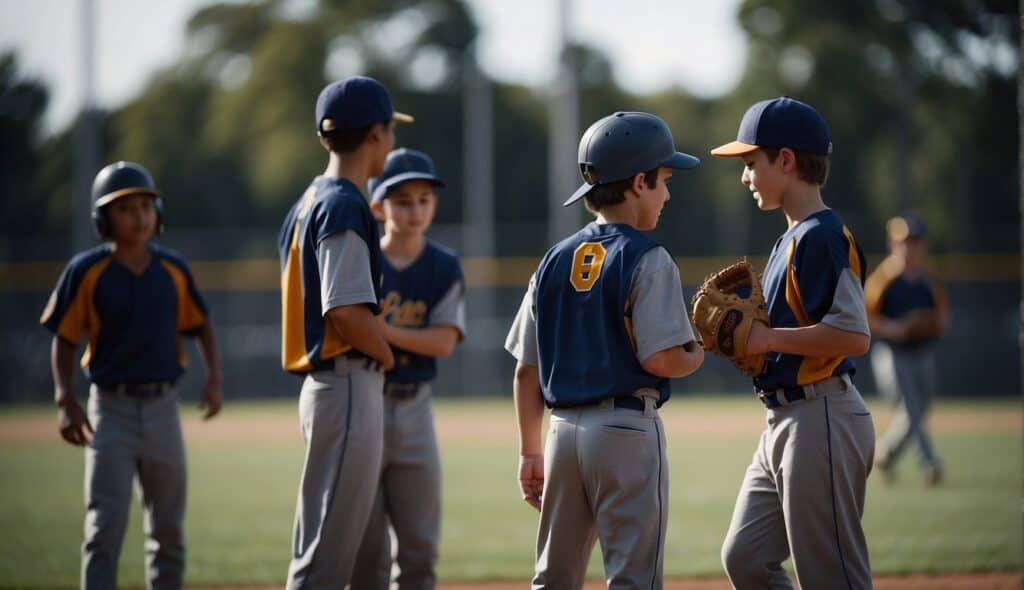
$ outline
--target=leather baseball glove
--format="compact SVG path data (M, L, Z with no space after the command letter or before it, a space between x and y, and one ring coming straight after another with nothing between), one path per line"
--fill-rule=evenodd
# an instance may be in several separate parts
M728 359L747 375L758 376L764 370L765 358L763 354L747 355L747 342L754 322L759 321L768 326L768 315L759 279L749 263L745 260L727 267L707 277L692 300L693 323L703 348Z
M942 329L942 323L938 312L933 309L916 309L906 314L903 319L906 325L906 342L912 344L917 344L936 339L941 335Z

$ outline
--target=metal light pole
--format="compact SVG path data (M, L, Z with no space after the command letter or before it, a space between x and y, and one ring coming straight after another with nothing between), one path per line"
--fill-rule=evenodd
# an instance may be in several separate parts
M549 101L549 156L548 243L553 244L574 232L580 218L578 206L564 208L561 203L571 195L581 181L577 165L577 146L579 138L579 117L577 71L574 52L570 51L567 46L570 0L560 0L557 4L557 36L556 49L559 62Z
M98 169L101 150L100 124L101 116L94 106L95 56L95 0L81 0L80 5L80 65L82 101L75 127L73 142L74 149L73 158L71 223L72 233L71 245L73 253L87 248L94 242L93 231L90 216L91 182Z

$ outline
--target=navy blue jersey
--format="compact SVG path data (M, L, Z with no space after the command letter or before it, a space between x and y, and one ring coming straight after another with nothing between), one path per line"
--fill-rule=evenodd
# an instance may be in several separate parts
M902 262L898 258L891 256L886 258L868 278L865 290L866 305L869 316L881 315L891 319L898 319L917 309L934 309L941 313L945 313L948 307L948 301L943 288L935 279L924 273L911 279L904 273Z
M855 283L859 284L854 304L863 307L864 256L852 235L834 211L827 209L810 216L787 230L777 241L769 258L762 282L772 328L790 328L814 325L826 318L837 302L837 291L844 273L851 272ZM832 376L855 373L854 361L846 357L817 357L768 352L765 371L753 380L757 389L768 390L810 384Z
M351 351L353 347L344 341L331 324L324 318L321 307L321 280L317 257L318 247L322 240L337 233L352 231L366 243L370 258L370 269L378 302L380 298L381 257L378 225L359 189L347 179L318 177L286 216L278 238L282 277L282 364L286 370L299 374L332 366L331 359ZM370 306L375 314L380 312L379 305Z
M405 328L423 328L431 324L431 315L440 301L458 283L461 294L463 276L459 260L455 253L427 239L425 249L414 262L402 270L397 270L389 264L385 256L383 260L383 297L381 302L382 312L387 322L394 326ZM397 347L392 347L396 361L394 369L386 374L386 381L396 383L413 383L432 380L437 374L435 357L417 354ZM452 324L461 331L462 326Z
M40 320L45 327L70 344L78 344L83 333L87 334L88 342L81 364L88 379L99 386L112 387L122 383L175 382L183 372L186 359L180 335L197 333L207 321L207 308L198 292L185 262L177 253L153 244L149 246L152 257L150 264L138 275L115 259L108 243L75 255L61 274Z
M642 387L660 391L660 404L670 396L669 380L646 372L637 359L631 324L630 294L634 272L643 254L660 245L628 225L590 223L574 235L555 245L543 258L536 274L535 307L539 370L543 394L548 407L568 407L595 402L606 398L629 396Z

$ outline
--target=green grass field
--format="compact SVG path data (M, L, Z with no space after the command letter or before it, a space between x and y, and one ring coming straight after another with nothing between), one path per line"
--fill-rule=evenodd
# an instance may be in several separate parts
M939 403L932 420L938 449L946 462L948 478L939 488L926 489L916 473L912 453L900 465L900 480L887 487L878 476L870 479L865 520L875 573L1021 570L1022 562L1021 468L1022 462L1022 414L1018 399L996 401ZM302 456L294 402L230 403L221 418L201 424L191 408L183 410L189 448L188 583L194 585L280 584L286 570L295 497ZM519 500L514 475L517 461L511 400L445 401L436 404L444 465L444 517L439 576L447 580L528 579L531 569L537 514ZM83 513L81 451L58 441L50 408L12 408L0 412L0 588L76 588ZM722 576L718 555L740 480L755 446L764 412L749 398L679 397L663 411L669 443L671 501L666 551L666 575L676 577ZM135 507L122 554L120 581L125 586L143 585L141 520ZM889 420L887 408L877 399L869 400L880 433ZM591 573L600 577L600 560L591 559Z

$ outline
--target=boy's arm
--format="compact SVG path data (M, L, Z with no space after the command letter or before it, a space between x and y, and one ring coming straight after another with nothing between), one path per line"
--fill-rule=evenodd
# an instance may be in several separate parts
M375 360L386 370L392 369L394 365L394 357L390 347L384 338L383 332L386 327L383 316L376 316L365 304L361 304L344 305L330 309L326 315L343 340L357 350Z
M818 323L810 326L794 328L770 328L759 322L754 322L747 344L747 349L750 354L763 354L769 351L806 356L821 357L859 356L867 352L870 346L870 337L866 334L839 329L824 323Z
M433 357L448 358L456 345L463 338L465 331L465 312L464 289L461 280L456 279L432 309L427 320L427 325L421 328L409 328L387 324L383 335L390 344L414 353Z
M704 350L696 343L682 291L678 268L668 252L662 248L655 248L644 255L635 272L633 289L631 295L632 321L637 357L644 370L659 377L674 378L690 375L700 367L704 358Z
M538 347L534 306L535 277L532 277L505 343L505 347L517 360L513 386L518 428L520 457L519 456L518 482L523 500L539 511L541 505L544 481L544 460L541 435L544 408L538 364Z
M704 350L692 340L684 345L662 350L655 353L641 363L644 370L657 376L668 378L676 378L688 376L697 370L704 361Z
M219 413L223 403L221 364L219 353L211 323L208 319L199 331L198 336L202 358L206 367L207 379L202 391L199 408L205 410L203 419L207 420Z
M386 341L392 345L417 354L434 357L445 358L451 355L460 337L458 329L452 326L429 326L422 328L406 328L389 325L385 322L383 335Z
M514 395L518 425L520 457L519 461L518 478L523 500L540 511L544 482L544 460L542 447L541 434L544 407L541 392L538 366L526 364L520 361L516 365L514 377Z
M73 383L72 376L74 364L75 346L55 335L52 340L51 351L51 371L54 379L55 397L55 403L58 409L59 432L64 440L73 445L84 446L91 442L93 429L84 410L78 402L73 391Z
M386 371L394 367L394 358L390 347L382 336L385 325L383 316L375 316L369 305L377 303L377 296L374 290L374 279L370 271L369 252L365 241L353 231L348 230L325 237L320 243L317 255L321 278L321 303L325 319L335 328L342 340L379 363Z

